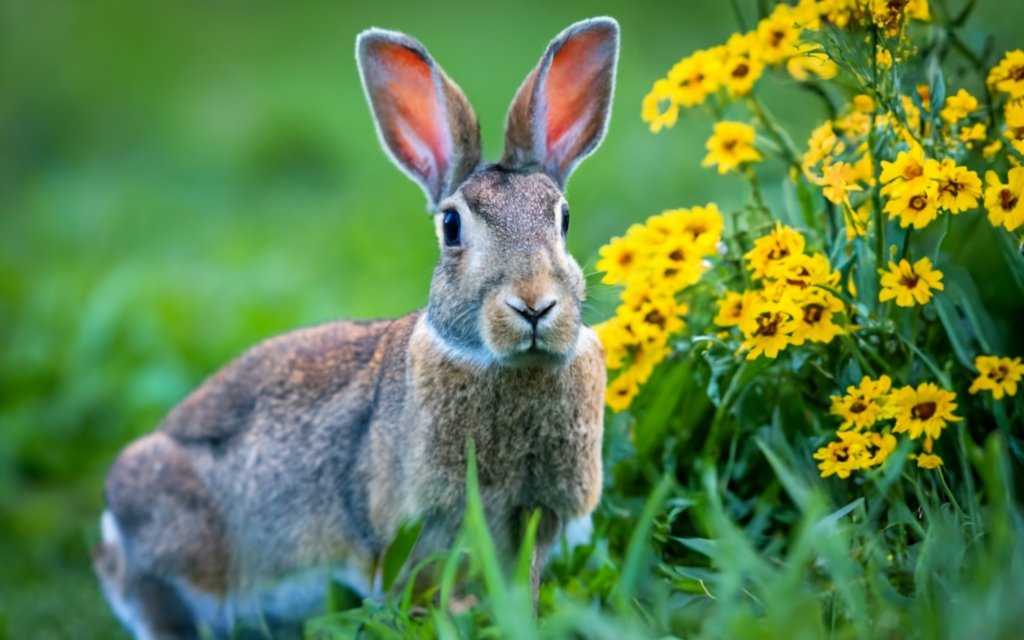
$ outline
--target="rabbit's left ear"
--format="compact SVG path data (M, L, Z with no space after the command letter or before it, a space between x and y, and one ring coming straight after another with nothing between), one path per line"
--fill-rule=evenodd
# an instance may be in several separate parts
M578 162L596 149L604 134L610 113L619 43L619 26L613 18L602 17L583 21L570 26L551 42L537 67L528 75L516 94L507 116L505 149L501 164L518 169L540 168L563 187Z

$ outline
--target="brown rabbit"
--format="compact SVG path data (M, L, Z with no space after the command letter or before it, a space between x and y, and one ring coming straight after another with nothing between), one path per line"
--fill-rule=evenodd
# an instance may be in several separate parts
M603 351L593 331L580 323L585 284L580 268L564 247L570 213L561 189L577 163L599 145L608 121L618 48L618 24L610 18L577 22L555 38L520 88L508 112L504 155L497 164L482 163L477 118L464 95L416 40L396 32L370 29L357 38L357 61L381 141L397 165L425 189L441 249L426 308L394 320L332 323L295 332L260 343L210 378L168 415L157 431L130 444L116 460L106 480L106 505L95 563L105 595L118 616L138 638L195 637L203 629L227 635L236 625L263 625L300 619L320 610L329 578L344 580L365 594L374 591L376 561L403 523L418 517L424 525L412 560L450 546L465 512L466 439L475 440L482 500L500 555L514 557L526 513L543 511L534 572L538 572L554 539L571 520L588 517L600 497L604 374Z

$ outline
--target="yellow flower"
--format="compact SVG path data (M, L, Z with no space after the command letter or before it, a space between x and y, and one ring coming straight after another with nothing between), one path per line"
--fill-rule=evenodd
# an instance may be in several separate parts
M831 396L831 404L830 413L844 419L838 430L842 431L850 429L865 430L874 425L880 417L881 409L884 400L891 388L891 380L888 376L883 374L877 381L872 381L869 376L864 376L858 385L847 387L845 396Z
M875 103L873 98L866 94L858 94L853 98L852 103L854 110L859 113L865 114L869 114L873 112L875 108Z
M631 332L643 343L663 344L669 336L683 329L684 324L682 317L687 311L686 305L678 304L673 296L658 296L643 304L634 314L630 315L629 327Z
M646 343L638 346L635 350L633 362L628 371L634 378L638 385L643 385L650 377L657 365L666 358L671 351L669 347L664 344L658 343L653 344Z
M607 387L605 400L608 407L615 412L620 412L629 407L639 390L639 385L634 374L627 369L619 374Z
M1010 128L1017 128L1024 127L1024 100L1019 99L1008 102L1004 108L1004 115L1006 123Z
M856 172L850 164L845 162L838 162L825 168L822 177L817 183L822 186L825 197L834 204L844 204L850 208L849 191L861 191L862 187L856 184Z
M753 87L763 74L764 64L760 59L749 57L745 55L736 55L728 57L724 65L721 77L721 83L733 97L743 96L750 93Z
M973 125L963 127L958 134L958 138L968 149L972 149L974 143L985 140L987 134L984 123L977 123Z
M717 301L718 313L712 322L721 327L728 327L740 325L746 318L750 308L755 299L755 294L749 291L739 292L728 291L725 296Z
M808 149L803 158L802 169L809 179L814 179L811 173L811 168L820 162L828 160L832 155L841 153L845 147L843 143L838 140L834 130L832 121L827 121L813 130L808 140Z
M755 134L753 127L744 123L723 121L715 123L713 134L706 143L706 148L709 152L701 164L706 167L717 165L719 174L724 174L731 170L736 170L742 163L761 161L762 157L753 145Z
M628 236L614 238L606 245L599 249L599 259L594 267L599 271L605 273L602 283L611 285L625 283L641 261L643 250L636 240Z
M780 351L792 343L791 336L796 327L791 319L800 311L791 304L764 301L753 305L751 311L746 316L740 326L745 339L739 350L748 352L745 359L753 360L762 354L769 358L775 358Z
M845 333L844 328L833 323L833 318L836 313L842 313L845 309L842 301L821 288L812 288L807 291L797 304L800 310L793 320L794 329L790 339L793 345L802 345L805 341L812 342L829 343L838 335Z
M698 206L669 210L649 219L647 224L650 228L667 236L678 236L688 239L699 251L701 255L709 255L716 252L724 225L724 219L716 204L710 203L705 207Z
M868 436L872 445L877 448L870 460L866 463L865 467L871 467L883 464L889 457L896 448L898 444L896 438L889 433L880 434L872 432Z
M934 160L925 158L923 149L919 146L915 145L908 150L899 152L895 161L891 162L883 160L881 166L880 181L886 185L881 191L882 195L887 195L900 187L902 183L916 183L934 178L939 165Z
M870 223L872 211L870 201L867 201L855 210L847 209L844 213L844 218L847 240L851 241L855 238L865 236Z
M892 261L889 262L889 271L878 269L881 276L881 291L878 299L882 302L895 299L898 306L907 307L926 304L933 296L933 290L943 290L944 286L941 281L942 273L932 268L931 262L927 257L923 257L912 265L905 259L900 261L899 265Z
M892 67L893 59L891 52L885 48L879 47L876 53L876 64L881 69L888 69Z
M1012 98L1021 97L1024 93L1024 51L1016 50L1007 53L1005 57L990 72L987 79L988 85L1000 91L1008 94Z
M664 127L670 128L675 125L678 115L678 105L673 98L673 85L666 79L659 79L654 84L651 91L645 96L642 102L642 121L649 123L651 132L656 134Z
M818 466L821 472L821 477L825 478L834 474L843 479L848 478L851 472L857 470L865 468L872 459L870 450L871 442L865 435L852 431L844 431L837 434L841 440L837 442L832 442L816 451L813 455L814 459L821 460Z
M984 204L988 212L988 218L994 226L1004 226L1008 231L1013 231L1024 223L1024 204L1022 204L1022 194L1024 194L1024 168L1020 167L1009 168L1007 183L1002 183L996 173L992 171L986 172L986 184Z
M926 454L920 454L916 456L917 466L924 469L934 469L943 464L942 458L935 454L928 453Z
M790 256L803 253L805 245L805 239L799 232L777 221L774 229L767 235L756 240L753 248L743 256L748 263L748 269L753 271L753 278L758 279L764 277L767 273L777 262Z
M656 252L651 259L649 276L655 285L673 294L684 289L697 282L700 278L704 270L699 250L687 239L682 236L668 239L656 248Z
M1004 137L1006 137L1017 152L1024 155L1024 124L1015 126L1009 123L1008 120L1006 129L1004 132Z
M890 191L890 197L883 209L888 215L889 219L899 218L900 227L904 228L911 226L917 229L922 229L938 217L938 189L936 183L930 180L917 179L911 182L903 182L897 181L890 184L897 187Z
M786 68L791 77L800 82L804 82L810 79L812 74L817 77L826 80L834 78L838 72L838 66L821 50L820 46L809 43L801 43L797 49L797 53L786 62Z
M1003 145L1002 141L997 139L988 145L985 146L982 150L983 157L990 160L1001 150Z
M621 368L628 353L628 347L633 343L635 339L624 326L621 318L616 316L593 327L605 351L605 362L608 369L613 370Z
M789 58L797 53L797 43L799 39L799 32L795 26L793 17L787 5L778 5L772 14L758 23L756 31L761 58L767 64L777 64Z
M658 290L652 283L649 278L643 277L637 277L629 279L620 295L621 304L616 313L622 315L629 311L638 312L646 304L656 297L666 295Z
M871 0L870 5L873 22L890 37L896 36L902 28L906 14L907 2L892 2L888 0Z
M938 191L938 206L955 214L977 207L979 199L982 195L982 183L977 173L955 163L953 159L947 158L941 162L937 173Z
M906 7L907 14L912 18L921 21L930 21L930 10L928 0L908 0Z
M708 95L718 90L721 64L717 56L705 50L700 50L685 58L672 67L668 74L668 80L674 87L673 98L680 106L689 107L703 103Z
M1017 386L1024 374L1024 365L1019 357L1013 358L982 355L976 358L974 363L979 372L978 376L973 382L969 390L970 394L975 394L979 391L984 390L991 391L995 399L1002 399L1004 395L1013 397L1017 392Z
M917 388L906 386L892 392L884 409L885 417L895 418L894 433L907 433L911 439L917 439L923 435L931 439L937 439L947 424L962 419L952 414L958 408L954 401L956 397L955 393L943 390L933 383L922 383Z
M802 253L797 253L769 264L765 276L777 280L786 286L802 290L816 286L834 287L839 283L840 275L837 271L833 271L826 257L819 253L809 255Z
M964 89L960 89L955 95L947 97L944 108L940 112L941 118L951 124L955 123L966 118L972 113L978 109L979 103L977 99Z

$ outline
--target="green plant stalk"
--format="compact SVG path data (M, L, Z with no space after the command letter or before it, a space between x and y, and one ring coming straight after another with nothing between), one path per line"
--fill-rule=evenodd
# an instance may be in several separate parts
M782 153L784 160L798 172L802 171L799 159L800 155L791 139L782 131L761 102L755 95L751 94L747 100L747 104L767 133L778 146Z
M878 64L877 60L878 46L878 28L872 25L872 55L871 59L872 77L872 84L874 95L871 125L868 135L868 151L872 158L872 167L876 185L880 185L880 159L875 156L877 129L880 96L877 92L878 82ZM880 189L872 189L871 197L875 222L875 250L877 265L883 265L885 258L885 226L880 195Z

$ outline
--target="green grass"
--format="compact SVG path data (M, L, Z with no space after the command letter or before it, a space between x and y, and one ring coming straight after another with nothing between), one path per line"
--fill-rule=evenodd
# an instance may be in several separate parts
M639 103L654 79L686 52L721 41L737 27L725 3L679 3L673 6L529 2L499 7L470 3L347 6L341 3L224 3L189 6L109 0L89 3L0 1L0 551L0 638L124 638L101 597L89 567L106 469L121 446L151 429L172 406L218 367L261 338L331 318L392 316L424 305L436 248L420 194L380 153L357 81L352 51L355 33L372 25L406 30L420 38L467 93L480 114L487 156L498 155L506 103L551 36L575 19L605 12L621 20L623 47L612 126L603 148L583 164L569 187L574 219L569 248L586 265L609 236L662 209L712 201L733 209L744 199L735 182L698 167L712 122L704 115L686 116L669 135L651 136L639 118ZM522 576L494 576L479 521L465 536L465 551L438 560L450 594L460 565L481 578L482 606L453 618L439 608L414 618L404 596L310 622L310 632L341 635L361 624L378 632L568 636L571 630L596 638L690 635L716 637L902 637L996 637L1020 627L1020 466L997 434L951 463L950 484L960 511L931 480L896 495L897 466L857 484L818 479L806 436L822 430L808 422L800 389L775 389L763 381L731 387L705 352L694 349L657 374L678 393L640 395L636 418L609 416L605 449L606 479L594 542L552 562L546 575L538 621L524 615ZM946 243L978 284L977 294L1010 352L1020 353L1020 297L986 227L964 224ZM1021 7L982 2L963 33L974 47L992 32L997 51L1018 46ZM799 144L824 114L822 107L791 83L779 82L764 96ZM709 385L736 408L761 408L741 433L710 431L720 406ZM593 322L604 318L615 293L593 286ZM767 166L762 177L767 186L785 174L781 167ZM975 415L972 422L993 431L992 418ZM768 190L770 203L784 203L784 193Z

